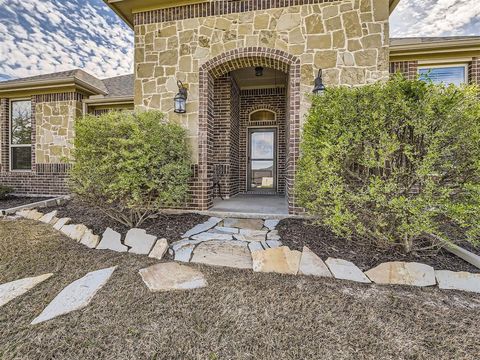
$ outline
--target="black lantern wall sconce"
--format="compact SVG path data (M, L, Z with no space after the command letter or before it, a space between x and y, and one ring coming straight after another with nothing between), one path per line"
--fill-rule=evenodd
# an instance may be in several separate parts
M320 69L314 83L314 88L312 92L317 95L321 95L325 92L326 88L324 84L323 85L322 73L322 69Z
M184 84L179 80L178 79L177 84L179 91L174 98L174 112L177 113L185 113L186 111L186 101L188 96L188 92L186 86L185 88Z

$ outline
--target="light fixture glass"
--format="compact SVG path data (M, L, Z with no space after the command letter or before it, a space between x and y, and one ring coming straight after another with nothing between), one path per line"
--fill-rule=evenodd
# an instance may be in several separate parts
M187 89L179 79L177 83L179 90L179 91L174 98L174 112L177 113L185 113L186 111L186 102L188 95Z

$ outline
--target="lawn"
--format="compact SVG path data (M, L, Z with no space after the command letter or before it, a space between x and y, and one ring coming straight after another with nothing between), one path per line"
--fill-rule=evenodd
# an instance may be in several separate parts
M480 297L467 293L405 287L386 287L358 284L330 279L261 274L240 270L192 265L205 273L209 286L199 290L162 293L150 293L141 280L137 270L157 262L146 257L89 249L70 240L45 225L25 220L0 221L0 283L49 272L56 274L23 296L0 308L0 359L294 359L478 359L480 348L478 325L480 321ZM35 326L28 325L64 286L90 272L118 264L116 272L87 308Z

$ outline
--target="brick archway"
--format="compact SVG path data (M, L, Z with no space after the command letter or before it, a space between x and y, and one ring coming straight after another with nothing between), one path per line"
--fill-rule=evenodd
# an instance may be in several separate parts
M296 209L295 199L293 188L295 181L295 174L299 153L300 129L300 59L281 50L259 47L251 47L247 48L235 49L215 57L200 66L199 75L198 152L198 182L195 191L199 207L204 211L213 205L213 165L212 160L213 156L214 106L213 102L214 96L214 80L240 68L262 66L281 71L288 74L287 97L286 105L287 129L287 150L286 185L289 208L289 212L294 213Z

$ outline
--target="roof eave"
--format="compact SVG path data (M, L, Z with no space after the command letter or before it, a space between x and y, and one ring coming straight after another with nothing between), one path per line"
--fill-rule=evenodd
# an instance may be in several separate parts
M133 30L134 29L134 25L132 21L129 20L127 16L120 11L115 5L116 2L123 1L121 0L103 0L105 4L111 8L129 27Z
M396 45L390 45L390 52L396 54L416 52L416 51L425 52L433 50L438 50L454 52L457 51L480 51L480 43L478 39L470 39L468 40L446 41L439 42L423 43L408 43Z
M0 94L2 93L16 91L23 91L43 89L49 89L57 87L72 85L88 93L95 94L107 95L108 93L104 90L96 87L86 82L75 77L68 77L66 78L54 79L40 80L36 80L14 83L0 84Z
M134 29L134 25L132 21L128 18L127 14L122 13L119 9L115 4L124 0L103 0L105 4L109 7L132 29ZM400 0L389 0L389 8L390 14L394 11Z

